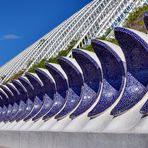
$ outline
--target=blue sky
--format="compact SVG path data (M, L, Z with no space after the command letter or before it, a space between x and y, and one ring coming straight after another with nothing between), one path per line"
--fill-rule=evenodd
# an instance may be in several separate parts
M19 53L38 39L51 30L67 18L71 16L74 13L79 10L84 6L92 0L1 0L0 3L0 66L2 65L11 59Z

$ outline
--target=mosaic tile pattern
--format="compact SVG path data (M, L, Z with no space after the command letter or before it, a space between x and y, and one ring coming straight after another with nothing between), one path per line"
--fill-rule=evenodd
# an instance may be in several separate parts
M9 117L10 116L13 109L13 107L10 103L7 109L6 115L4 116L3 121L4 122L6 123L8 121Z
M10 121L12 121L10 122L17 120L15 121L19 121L21 120L26 116L25 111L26 113L27 106L29 101L27 100L29 100L28 97L32 97L32 94L29 92L28 94L28 90L29 91L33 92L33 89L29 86L31 85L28 85L24 81L24 79L22 78L18 79L21 81L19 82L22 82L20 83L18 82L14 80L13 82L12 80L13 85L16 87L20 94L19 96L19 100L16 102L20 102L19 105L18 110L15 115L14 113L13 116L12 116ZM22 83L26 85L27 85L27 87L24 87L21 83ZM32 106L33 108L33 103Z
M61 119L62 118L68 114L74 109L75 109L81 100L80 96L81 92L81 88L83 84L83 79L82 75L78 69L68 60L65 58L60 58L59 61L60 64L63 69L67 75L69 84L69 88L68 93L66 104L63 110L57 115L56 116L55 118L57 119Z
M26 121L30 119L36 115L39 111L41 108L43 104L43 100L42 102L41 99L37 97L35 97L32 111L29 113L30 114L26 116L28 117L25 117L24 121Z
M43 120L46 120L52 117L61 110L65 101L63 97L58 93L56 93L54 98L54 102L50 109L47 113L43 118Z
M34 90L32 91L34 91L33 104L31 111L30 109L30 105L28 109L28 110L27 114L28 112L27 116L22 120L27 121L36 115L40 110L43 104L43 99L44 93L41 91L44 91L44 87L41 83L39 79L38 81L38 77L37 79L33 74L29 73L27 73L26 76L29 80L33 86Z
M28 94L25 89L26 88L22 87L22 85L18 82L14 80L13 82L12 80L13 85L17 88L20 93L20 97L22 101L23 100L25 103L28 98L29 97L31 96L28 96ZM31 89L30 89L31 91L33 90ZM31 94L31 93L30 92L30 94Z
M4 103L0 106L3 107L4 105L7 106L9 105L8 101L8 98L0 89L0 95L2 99L1 102Z
M30 113L32 109L34 104L33 103L29 98L25 104L23 101L20 101L19 111L17 113L14 118L14 120L16 120L18 122L22 120Z
M14 96L10 90L10 89L3 86L0 87L4 90L3 91L8 95L8 100L9 104L11 104L12 105L14 101Z
M148 100L141 109L140 112L145 115L147 115L148 113ZM145 12L144 15L144 22L147 29L148 31L148 12ZM148 87L148 86L147 85L147 87ZM147 89L148 91L148 88Z
M51 107L53 103L53 102L50 97L46 94L43 96L43 104L40 110L39 110L35 116L35 118L34 116L32 120L35 121L37 120L46 114L47 114Z
M125 90L125 91L120 101L115 107L112 111L111 114L115 116L118 115L122 114L123 112L127 111L136 104L138 103L136 102L139 102L146 92L145 87L138 81L129 73L128 74L127 84Z
M102 65L104 79L103 80L103 90L99 101L92 111L87 115L91 118L93 118L97 116L101 113L103 112L111 106L118 98L122 89L123 78L125 77L125 73L124 64L121 60L119 56L116 54L112 48L103 42L101 41L96 40L92 40L92 46L96 54L100 60Z
M148 83L148 44L142 38L132 31L128 30L129 29L121 28L120 27L115 29L115 36L119 43L119 44L123 51L126 58L127 64L127 71L128 69L127 78L127 84L123 95L120 101L114 109L112 110L111 114L115 116L117 116L123 113L131 108L135 105L143 98L146 93L148 89L146 88Z
M43 96L40 96L44 99L40 102L36 102L38 103L38 107L34 108L34 110L32 114L31 112L30 118L34 117L33 118L34 121L45 115L50 109L53 103L54 97L55 91L56 93L56 88L55 84L50 76L45 72L40 69L36 69L36 72L39 77L42 81L44 85L42 88L42 92Z
M147 29L148 31L148 12L145 12L144 15L144 22Z
M97 116L99 114L103 112L104 111L114 103L117 98L119 94L116 89L114 89L104 78L103 82L104 86L103 84L103 90L99 101L96 106L95 106L91 112L89 112L88 116L92 118Z
M15 103L14 103L12 111L8 119L6 120L8 121L12 121L13 118L17 113L19 109L19 105Z
M61 111L61 110L64 106L66 102L67 96L68 87L68 83L65 77L56 67L52 65L47 63L46 66L46 67L53 77L56 83L57 92L56 93L54 98L52 107L51 108L43 118L43 120L47 120L52 117L56 115L57 113Z
M7 121L11 113L13 108L14 96L9 88L2 86L1 87L3 90L8 96L8 100L9 106L8 104L7 111L6 110L5 114L1 115L4 117L2 117L2 121L5 122Z
M0 118L0 122L2 122L7 112L7 107L5 105L2 110Z
M19 77L19 80L24 87L24 90L22 87L22 90L18 91L22 93L20 94L24 96L25 94L25 98L27 95L27 98L33 99L35 95L34 90L34 88L29 81L29 80L23 77ZM25 92L25 90L26 90L26 91ZM32 101L33 101L33 100L32 99Z
M73 49L73 56L76 60L80 66L83 72L84 80L84 85L81 91L81 98L82 98L81 102L79 106L70 116L73 120L75 118L86 111L91 107L98 97L98 96L100 89L102 81L102 75L101 70L102 70L96 62L96 61L92 59L92 57L85 53L80 50L75 49L74 51Z
M147 92L148 90L148 39L147 35L137 31L121 27L117 27L115 30L115 36L120 46L118 46L108 42L94 39L91 42L94 52L90 52L79 49L72 49L73 58L60 57L58 60L59 64L54 64L46 63L45 65L46 69L36 68L35 74L27 73L16 80L13 80L5 85L0 86L0 122L6 123L16 121L16 122L32 120L32 121L36 122L40 119L45 120L49 120L50 118L54 118L58 121L63 119L67 116L73 120L74 119L81 115L89 119L95 118L109 110L108 116L113 117L119 116L127 112L139 103ZM144 117L148 115L148 101L146 101L143 107L139 111ZM148 28L148 13L144 13L144 21L147 28ZM123 58L125 55L125 61ZM116 107L114 104L116 101ZM82 113L89 113L85 114Z
M7 116L7 118L5 118L5 122L7 122L11 120L12 118L17 112L19 108L19 104L20 100L19 97L20 99L20 93L16 90L18 89L15 89L12 85L8 84L7 84L7 86L14 95L14 99L13 97L14 101L13 103L12 101L13 107L12 105L12 110Z

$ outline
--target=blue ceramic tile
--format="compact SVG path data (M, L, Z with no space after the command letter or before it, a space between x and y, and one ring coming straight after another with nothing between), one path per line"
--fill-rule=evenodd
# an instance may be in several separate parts
M69 84L68 96L67 97L66 104L64 108L56 117L56 119L60 119L64 117L68 114L75 109L81 100L80 96L81 92L81 88L83 84L83 79L82 75L78 69L68 60L64 58L60 58L59 61L60 64L63 69L67 75Z
M77 49L73 49L73 56L76 60L80 66L83 72L84 80L84 86L82 87L81 94L81 98L82 98L81 102L76 110L72 113L70 117L73 119L75 118L89 109L96 100L98 97L98 93L99 93L102 81L102 75L101 70L98 64L93 60L91 56L82 51Z
M50 109L53 103L53 101L46 93L43 97L43 104L40 110L37 114L36 116L35 114L35 118L34 116L32 120L34 121L37 120L46 114Z
M148 12L145 12L144 15L144 22L147 29L148 31Z
M52 117L56 115L63 107L66 101L67 96L68 84L66 79L62 73L55 67L49 64L46 64L46 67L53 77L56 83L57 93L55 94L52 107L50 109L43 118L45 120L47 120Z
M112 111L111 114L115 116L117 116L123 113L131 108L139 102L147 92L148 76L148 44L141 38L138 35L131 31L127 29L118 27L118 28L115 29L115 36L125 55L127 63L127 68L128 72L127 77L127 83L124 94L120 101L117 105Z
M9 117L11 114L13 107L10 103L7 110L7 112L3 118L3 122L7 122Z
M111 106L117 98L118 95L119 97L119 92L114 88L104 79L103 84L103 90L99 101L96 106L95 106L91 112L89 112L88 116L92 118L101 113Z
M64 102L65 104L65 99L58 93L56 93L54 98L54 102L51 108L48 112L43 118L45 120L46 120L52 117L60 111L63 106Z
M127 84L125 90L125 91L120 101L119 102L112 111L111 114L115 116L119 115L126 111L127 111L140 101L146 92L145 87L136 79L129 73L128 74Z
M32 110L31 111L25 118L24 121L27 121L36 115L40 110L43 104L43 100L42 102L41 99L37 97L35 97ZM26 110L27 110L27 109L26 108Z
M20 101L19 109L16 115L14 116L13 120L16 120L18 122L25 118L31 111L33 107L33 103L29 98L25 104L23 101Z
M12 121L13 118L17 113L19 109L19 105L15 103L14 103L12 111L8 119L8 121Z
M120 58L114 51L112 48L103 42L98 40L92 40L92 46L101 63L102 66L104 79L103 80L103 88L101 96L99 101L97 104L88 115L90 118L94 118L107 109L116 101L120 94L123 88L123 84L125 75L125 63L122 62Z
M5 105L2 110L2 112L0 118L0 122L2 122L4 118L7 113L7 107Z

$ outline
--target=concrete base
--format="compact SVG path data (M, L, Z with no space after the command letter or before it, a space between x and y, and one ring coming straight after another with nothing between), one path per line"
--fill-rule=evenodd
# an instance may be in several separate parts
M112 134L82 133L61 133L41 132L17 132L13 131L9 132L1 131L0 134L0 145L10 148L147 148L148 146L148 135L146 134Z

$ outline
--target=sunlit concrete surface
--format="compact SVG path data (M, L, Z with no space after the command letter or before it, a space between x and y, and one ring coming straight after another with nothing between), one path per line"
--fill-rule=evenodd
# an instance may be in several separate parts
M83 133L61 133L41 132L0 132L0 144L0 148L147 148L148 146L148 135L140 134L107 134Z

